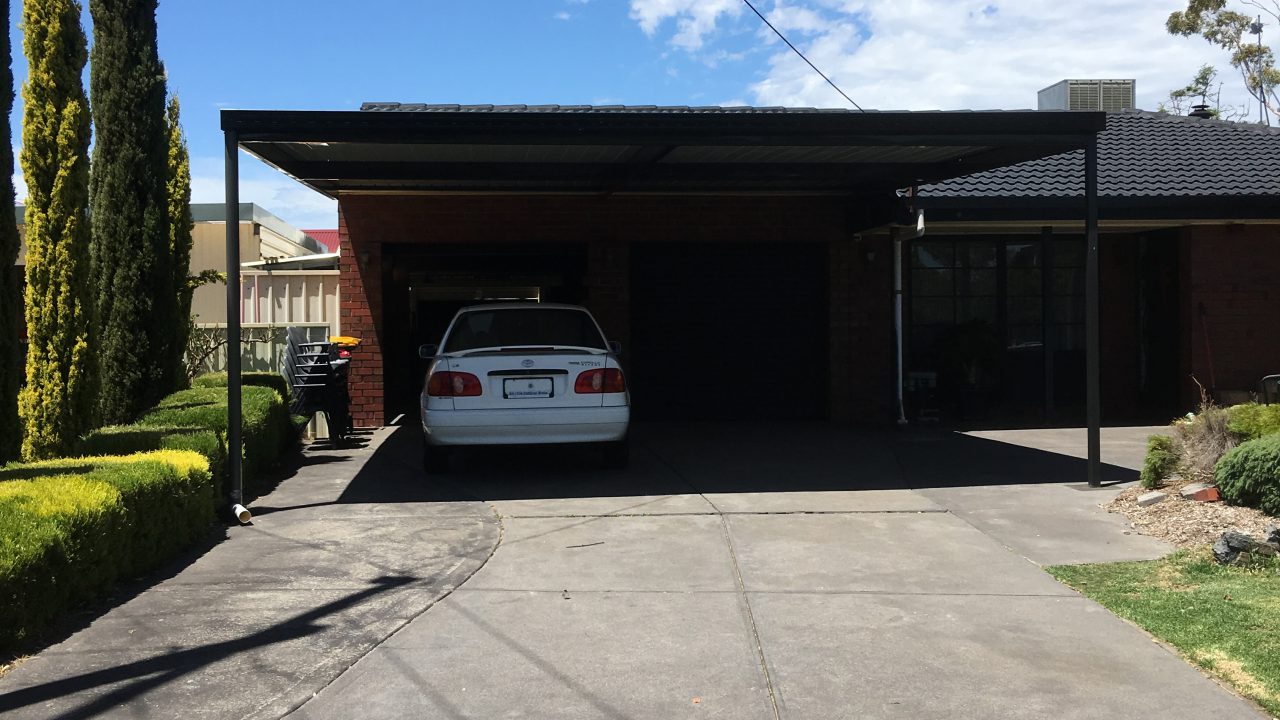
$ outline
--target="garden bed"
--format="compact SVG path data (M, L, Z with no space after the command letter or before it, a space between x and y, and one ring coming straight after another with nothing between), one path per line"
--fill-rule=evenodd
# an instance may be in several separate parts
M1257 536L1263 535L1265 527L1276 523L1277 519L1256 509L1219 502L1201 502L1183 499L1179 494L1180 489L1192 481L1177 479L1159 489L1170 496L1159 503L1144 507L1137 505L1137 498L1151 490L1136 486L1125 490L1111 502L1102 507L1107 511L1124 515L1137 532L1163 540L1180 548L1195 548L1212 543L1226 530L1236 530Z

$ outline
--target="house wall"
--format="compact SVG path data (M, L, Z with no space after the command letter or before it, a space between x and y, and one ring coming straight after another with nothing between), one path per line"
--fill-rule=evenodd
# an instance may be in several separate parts
M1231 402L1230 394L1255 390L1261 376L1280 373L1280 332L1277 328L1277 314L1280 310L1280 226L1238 225L1200 226L1182 229L1179 241L1183 272L1180 399L1186 409L1194 409L1200 396L1192 375L1207 389L1217 390L1221 402Z
M353 415L362 426L386 422L382 350L387 333L399 330L383 327L383 245L392 244L574 243L586 246L585 299L610 337L630 344L629 248L635 243L670 241L696 243L804 242L828 244L830 263L829 415L836 420L886 421L892 399L891 254L887 239L855 241L847 226L848 198L675 196L426 196L344 195L339 201L339 230L341 241L342 332L365 338L360 361L352 366Z

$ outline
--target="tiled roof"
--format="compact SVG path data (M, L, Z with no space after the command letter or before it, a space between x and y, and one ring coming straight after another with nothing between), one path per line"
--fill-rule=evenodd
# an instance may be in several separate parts
M1099 149L1098 183L1100 197L1140 197L1163 198L1231 196L1280 196L1280 129L1140 111L1127 111L1108 114L1107 129L1098 135ZM1084 190L1084 151L1075 151L921 187L918 192L923 199L957 199L1082 197Z
M770 106L766 107L744 106L665 106L643 105L526 105L522 104L500 105L485 104L469 105L383 102L364 102L361 107L362 112L414 112L429 113L464 112L489 113L603 114L822 114L875 113L881 111L849 108L823 108ZM951 111L924 111L944 113L973 113L972 109Z
M326 253L334 253L339 251L339 231L336 229L305 229L301 231L324 246Z

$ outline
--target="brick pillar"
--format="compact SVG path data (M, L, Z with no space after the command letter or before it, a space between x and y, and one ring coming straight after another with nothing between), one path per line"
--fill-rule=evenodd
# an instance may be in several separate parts
M362 343L353 360L349 382L352 405L351 410L356 427L380 427L385 421L384 398L384 376L380 321L382 309L381 247L378 243L354 241L350 238L340 202L339 209L340 269L340 325L342 334L362 338Z
M622 242L601 240L588 243L588 261L585 282L587 293L586 304L601 326L608 339L621 341L625 354L629 346L630 303L629 294L630 269L629 265L630 245Z

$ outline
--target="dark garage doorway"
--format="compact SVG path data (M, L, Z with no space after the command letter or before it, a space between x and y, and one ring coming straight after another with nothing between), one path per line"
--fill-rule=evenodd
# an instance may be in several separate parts
M636 243L631 250L631 331L628 371L635 417L642 419L720 420L747 419L810 420L828 417L828 246L818 243L736 243L732 244Z
M458 309L469 305L508 301L533 301L581 304L585 297L586 250L583 244L485 244L385 245L383 251L384 330L383 339L387 415L389 419L401 413L417 417L418 399L427 363L416 356L419 344L438 344Z

